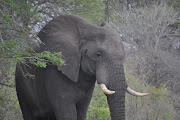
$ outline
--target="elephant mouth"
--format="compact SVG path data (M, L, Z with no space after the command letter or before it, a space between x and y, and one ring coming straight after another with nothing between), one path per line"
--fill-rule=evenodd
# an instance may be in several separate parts
M143 93L137 92L129 87L127 87L126 90L126 92L134 96L140 97L148 95L150 93ZM110 95L115 93L115 91L109 90L106 86L105 84L100 84L100 86L103 92L106 94Z

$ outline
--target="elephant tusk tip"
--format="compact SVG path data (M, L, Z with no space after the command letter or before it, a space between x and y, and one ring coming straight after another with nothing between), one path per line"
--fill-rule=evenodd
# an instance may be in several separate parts
M107 91L102 91L106 94L109 94L110 95L115 93L115 91L109 91L111 90Z
M108 94L114 94L116 92L114 91L109 91Z
M126 90L128 93L134 96L141 97L142 97L150 94L148 93L140 93L135 91L128 87Z
M144 96L149 95L149 93L145 93Z
M143 93L142 92L141 97L144 96L149 95L149 93Z

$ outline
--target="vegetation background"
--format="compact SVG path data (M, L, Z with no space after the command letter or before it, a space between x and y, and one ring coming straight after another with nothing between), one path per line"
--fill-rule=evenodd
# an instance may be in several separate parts
M61 14L75 14L99 26L104 21L108 22L118 30L124 44L126 51L126 60L125 64L126 78L129 86L138 91L143 92L149 92L150 95L142 98L126 95L126 120L180 120L180 37L180 0L1 0L0 3L0 120L22 120L21 111L17 100L14 82L14 75L16 63L20 61L26 64L25 59L29 58L34 65L45 68L47 62L51 61L56 62L61 65L65 62L61 59L62 53L53 53L45 52L38 54L33 51L32 47L42 42L37 38L37 34L45 24L55 17ZM110 120L110 114L105 96L97 86L94 91L93 97L90 104L87 116L87 120ZM35 77L27 73L23 74L33 77Z

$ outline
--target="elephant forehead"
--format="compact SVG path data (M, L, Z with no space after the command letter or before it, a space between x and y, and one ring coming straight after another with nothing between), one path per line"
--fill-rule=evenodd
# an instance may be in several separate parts
M115 53L118 53L123 51L124 50L123 46L122 41L120 38L118 33L114 31L112 31L108 33L107 32L105 40L101 43L104 49L106 49L108 52L113 53L111 52Z
M108 40L110 41L106 41L104 45L104 46L107 50L108 52L113 53L117 53L123 51L123 46L121 42L120 41Z
M97 41L102 42L105 40L105 36L107 36L103 33L94 33L96 34L91 34L86 37L85 40L95 42Z
M105 37L103 43L107 48L107 46L112 47L121 47L122 43L122 41L119 35L115 30L111 29L110 30L106 30L104 34L105 34Z

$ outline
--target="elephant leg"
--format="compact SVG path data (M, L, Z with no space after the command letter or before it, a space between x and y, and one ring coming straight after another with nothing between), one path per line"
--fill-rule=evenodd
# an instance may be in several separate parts
M22 92L22 91L18 85L16 85L17 94L20 106L23 116L24 120L35 120L34 116L33 111L31 108L31 107L28 103L24 98L25 98Z
M22 112L24 120L35 120L33 113L33 112L27 102L20 100L19 101Z
M35 120L58 120L54 117L56 116L50 115L48 116L43 117L39 117L37 116Z
M55 115L53 111L44 111L45 109L41 110L38 110L34 112L35 120L56 120L56 119Z
M64 105L63 103L54 107L56 108L54 109L56 118L58 120L77 120L77 116L76 105L74 104L72 104L64 102Z
M83 100L82 100L78 102L77 105L77 113L78 119L76 120L85 120L86 119L86 115L89 103L88 105L87 101Z
M77 103L77 110L78 114L77 112L78 116L78 119L76 120L85 120L86 118L86 116L89 104L92 97L93 89L92 89L86 93L84 98Z

